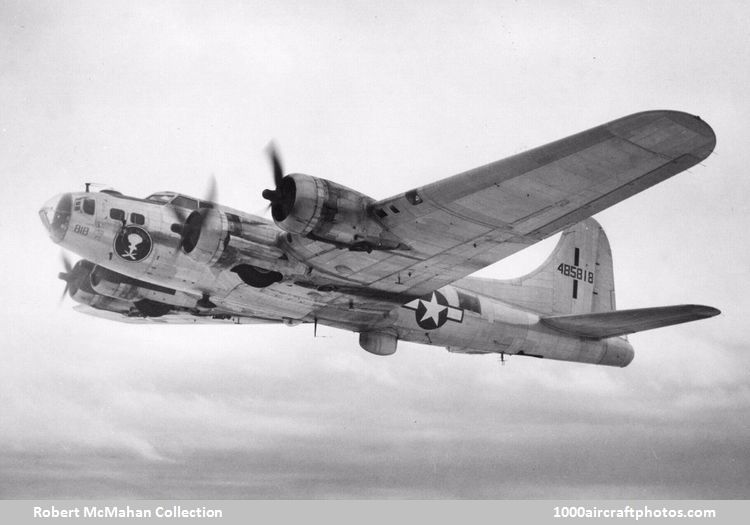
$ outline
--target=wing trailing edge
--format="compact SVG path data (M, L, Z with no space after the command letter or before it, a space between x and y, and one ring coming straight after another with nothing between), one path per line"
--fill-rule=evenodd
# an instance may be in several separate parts
M721 313L718 309L712 307L700 305L678 305L674 306L657 307L573 315L563 315L543 317L540 320L542 324L569 334L590 338L600 339L612 337L713 317Z

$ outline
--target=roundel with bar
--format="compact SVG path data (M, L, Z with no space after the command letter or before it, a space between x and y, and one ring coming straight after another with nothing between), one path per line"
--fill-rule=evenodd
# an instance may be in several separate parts
M449 320L458 322L462 322L463 318L463 310L449 305L445 296L440 291L435 291L431 293L414 300L404 305L404 307L415 311L415 318L419 327L426 330L433 330L439 328Z

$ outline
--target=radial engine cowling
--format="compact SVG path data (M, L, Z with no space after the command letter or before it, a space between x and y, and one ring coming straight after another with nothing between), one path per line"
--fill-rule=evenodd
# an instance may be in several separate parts
M160 305L160 309L165 313L169 312L172 307L192 308L195 304L195 298L172 289L129 277L101 266L96 266L90 275L90 287L98 294L120 300L132 302L141 309L139 305L144 304Z
M78 303L102 310L106 310L114 312L125 313L130 309L131 303L125 301L101 294L92 287L91 278L97 267L94 263L86 260L81 260L66 274L61 274L61 278L64 278L68 282L67 291L70 297Z
M212 265L221 257L229 241L229 222L225 213L212 208L202 208L191 213L188 217L184 226L186 230L184 234L183 247L184 251L194 259L207 265Z
M286 274L303 271L288 262L278 244L279 231L276 227L265 222L248 220L232 213L212 208L202 208L191 213L182 227L183 231L182 249L189 257L207 266L222 265L230 266L239 263L252 264L260 268L273 270L282 268Z
M327 180L302 174L292 174L284 177L275 191L263 195L272 201L272 215L277 225L288 232L331 243L340 246L346 246L353 250L394 249L402 246L399 240L385 230L382 225L372 217L370 209L373 199L351 189Z

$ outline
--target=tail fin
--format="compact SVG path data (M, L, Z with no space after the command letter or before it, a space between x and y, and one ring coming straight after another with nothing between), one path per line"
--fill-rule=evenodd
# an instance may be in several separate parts
M699 305L684 305L615 311L615 299L612 255L608 240L601 226L593 219L589 218L565 230L553 252L541 266L526 276L510 280L495 280L479 278L467 278L455 283L461 287L537 313L541 316L542 323L553 328L576 336L598 339L624 335L645 330L717 316L721 311L711 307Z
M608 312L615 309L615 298L612 256L609 242L601 226L593 219L589 218L565 230L553 252L541 266L526 276L509 280L496 280L480 278L465 278L456 285L544 315L563 315Z

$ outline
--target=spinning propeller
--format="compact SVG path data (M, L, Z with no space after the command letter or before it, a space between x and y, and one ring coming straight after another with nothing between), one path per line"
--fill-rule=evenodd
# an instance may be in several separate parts
M65 254L61 253L61 258L65 271L58 274L58 277L66 283L62 294L59 301L61 304L66 294L74 295L83 285L84 289L89 281L83 281L95 266L92 262L85 260L80 260L73 265Z
M190 252L195 246L200 236L201 229L207 212L210 208L200 208L196 210L189 211L183 208L176 206L170 206L176 222L180 224L179 231L172 230L180 234L180 241L176 249L184 248L186 252ZM209 180L207 189L202 200L204 201L215 202L217 197L217 185L215 177L211 175Z
M279 222L284 220L292 210L295 201L296 193L296 186L292 178L284 175L281 161L275 147L272 141L268 146L267 151L272 164L275 188L273 190L269 189L265 189L262 193L263 198L269 201L269 207L271 208L273 219Z
M70 261L64 253L61 253L61 257L65 272L59 272L58 277L66 283L64 289L60 298L58 302L62 302L65 296L68 292L70 288L71 282L77 277L73 273L73 266Z
M291 177L285 176L279 155L272 141L268 146L267 150L272 166L275 189L265 189L262 193L263 198L269 201L269 206L275 221L283 221L289 214L294 206L296 195L296 184ZM191 252L195 247L200 237L201 231L209 208L201 208L190 211L177 206L170 206L178 226L173 226L172 231L180 235L180 240L176 250L182 249L187 253ZM209 180L208 188L202 201L216 202L217 190L216 178L212 175Z

